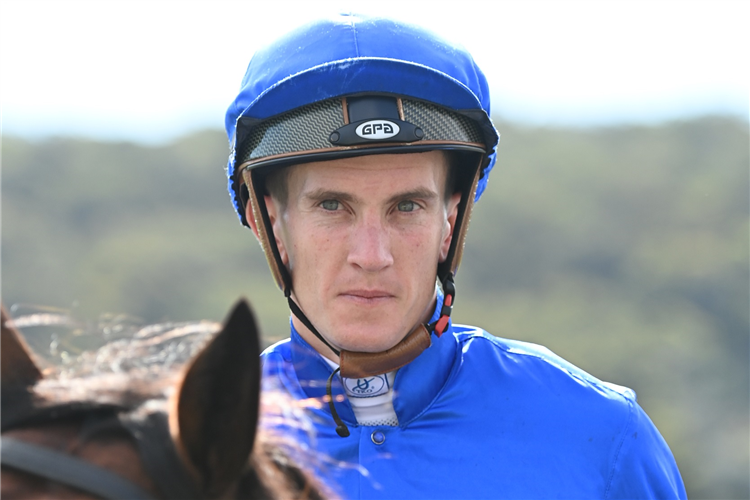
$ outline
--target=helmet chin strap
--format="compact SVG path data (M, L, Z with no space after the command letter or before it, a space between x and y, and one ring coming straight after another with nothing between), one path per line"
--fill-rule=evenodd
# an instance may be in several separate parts
M444 293L444 300L440 315L436 321L428 324L419 324L396 345L385 351L374 353L349 351L336 349L321 335L291 297L291 287L285 287L285 293L292 313L325 345L339 358L339 367L331 373L326 384L326 393L330 411L336 425L336 432L340 437L345 438L351 434L349 428L336 411L332 394L332 381L337 372L344 378L360 378L384 374L400 368L414 360L426 349L431 346L430 331L440 337L447 327L455 297L455 286L453 280L453 273L449 271L441 283Z
M428 324L419 324L413 329L396 345L384 351L375 353L340 350L332 346L317 330L301 309L291 297L291 290L288 286L285 291L291 312L325 345L339 358L340 372L343 378L358 378L379 375L401 368L412 361L431 345L431 335L433 331L439 338L447 327L455 298L455 287L452 273L448 273L442 283L444 294L444 300L440 315L436 321Z

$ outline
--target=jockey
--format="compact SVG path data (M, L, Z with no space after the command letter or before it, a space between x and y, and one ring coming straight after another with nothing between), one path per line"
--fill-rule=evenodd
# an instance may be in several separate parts
M227 169L230 195L240 220L254 232L291 310L291 336L262 353L265 387L284 390L297 400L320 402L309 407L316 433L307 446L343 466L327 467L323 473L348 498L686 498L683 484L670 450L629 389L602 382L539 346L497 338L478 328L453 324L450 317L456 295L454 282L472 209L483 193L494 162L499 136L490 118L489 90L485 77L466 51L423 29L389 19L342 15L302 26L255 53L225 122L232 149Z

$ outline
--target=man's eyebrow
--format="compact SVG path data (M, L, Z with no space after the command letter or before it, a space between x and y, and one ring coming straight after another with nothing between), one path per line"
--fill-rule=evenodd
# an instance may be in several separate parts
M339 200L347 202L355 202L358 198L350 193L322 188L303 193L302 197L310 200L314 202L318 202L331 199ZM439 197L438 193L426 188L419 188L395 194L388 199L388 205L400 201L414 199L421 199L430 201Z
M350 202L354 202L355 197L349 193L338 191L321 188L302 194L303 198L306 198L316 202L332 199Z
M396 194L389 199L389 204L394 203L399 201L415 199L421 199L427 201L431 201L439 197L438 193L435 192L426 188L418 188L416 189Z

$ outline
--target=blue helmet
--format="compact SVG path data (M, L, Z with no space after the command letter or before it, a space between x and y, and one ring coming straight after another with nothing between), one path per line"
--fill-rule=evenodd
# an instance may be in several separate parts
M490 119L490 101L487 81L469 53L423 28L389 19L344 14L306 24L257 51L250 62L239 93L228 109L225 124L231 147L227 171L229 193L240 220L245 224L246 203L251 203L261 242L276 281L283 290L291 289L291 279L280 261L264 205L264 176L269 170L280 166L369 154L418 152L433 150L454 150L459 161L459 177L467 179L460 188L464 192L448 261L436 272L439 277L455 272L459 263L470 212L484 190L493 165L499 136Z

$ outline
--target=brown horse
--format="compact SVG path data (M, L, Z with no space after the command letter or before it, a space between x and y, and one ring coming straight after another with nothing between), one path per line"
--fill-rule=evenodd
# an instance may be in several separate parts
M21 335L2 310L2 498L172 498L176 499L231 498L293 498L320 499L332 494L306 470L294 464L289 454L264 432L257 430L260 404L259 340L255 321L248 304L241 300L232 310L222 328L181 370L128 370L124 372L72 377L50 377L42 371Z

